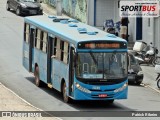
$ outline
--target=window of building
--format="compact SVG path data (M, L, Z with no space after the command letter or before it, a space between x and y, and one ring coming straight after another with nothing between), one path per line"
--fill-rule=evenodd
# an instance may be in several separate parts
M150 18L148 18L148 27L150 27Z

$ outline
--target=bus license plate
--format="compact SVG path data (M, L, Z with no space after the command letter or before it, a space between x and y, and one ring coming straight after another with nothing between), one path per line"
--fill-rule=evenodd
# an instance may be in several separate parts
M106 95L108 94L99 94L99 97L103 98L108 96Z

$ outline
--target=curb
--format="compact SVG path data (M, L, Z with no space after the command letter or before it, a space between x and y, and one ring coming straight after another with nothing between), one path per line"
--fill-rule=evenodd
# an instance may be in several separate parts
M51 115L49 116L53 117L58 120L63 120L63 119L56 117L48 113L41 109L36 107L28 102L24 99L18 95L10 89L8 88L0 82L0 84L3 88L7 90L17 97L25 103L31 107L37 109L39 111L41 111L45 113L46 114Z
M25 100L14 92L10 89L8 88L0 82L0 85L7 90L12 93L21 100L30 106L40 111L44 111L34 106Z

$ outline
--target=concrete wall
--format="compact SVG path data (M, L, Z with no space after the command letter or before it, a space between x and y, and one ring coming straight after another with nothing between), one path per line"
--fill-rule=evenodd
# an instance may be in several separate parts
M87 0L61 0L62 4L62 6L63 12L72 17L81 21L85 23L87 23ZM48 3L53 6L56 7L56 1L58 0L48 0Z
M94 26L94 2L96 1L92 0L88 0L87 6L88 4L87 11L87 24L88 24L92 26Z
M87 22L87 0L62 0L63 11L70 16L71 16L85 23Z
M159 52L159 57L160 55L160 16L159 18L155 18L154 26L155 26L154 30L155 34L154 39L154 46L158 48Z
M155 27L154 22L155 19L153 18L143 18L143 39L142 40L148 43L155 41L154 40L154 33L155 35L154 30L154 25Z
M143 21L143 41L147 42L149 44L151 42L152 42L154 46L158 48L159 52L160 52L160 16L156 18L144 18ZM159 54L160 56L160 53Z

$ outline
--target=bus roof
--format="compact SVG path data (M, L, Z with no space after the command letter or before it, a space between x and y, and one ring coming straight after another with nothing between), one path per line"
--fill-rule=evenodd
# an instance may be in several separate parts
M85 24L81 22L75 23L73 21L68 23L57 22L53 22L53 18L49 18L48 16L31 16L29 17L25 17L24 21L42 29L49 32L49 33L61 38L62 39L66 40L74 44L76 44L81 41L85 41L96 40L94 41L101 40L117 41L121 41L125 42L127 41L123 39L112 35L96 28ZM87 33L83 33L79 33L78 28L80 31L80 29L84 32L84 30L87 30L88 34ZM89 33L93 34L93 32L98 34L93 35L89 35ZM68 25L70 25L74 25L71 27ZM75 24L77 27L74 26ZM63 22L65 22L64 20Z

